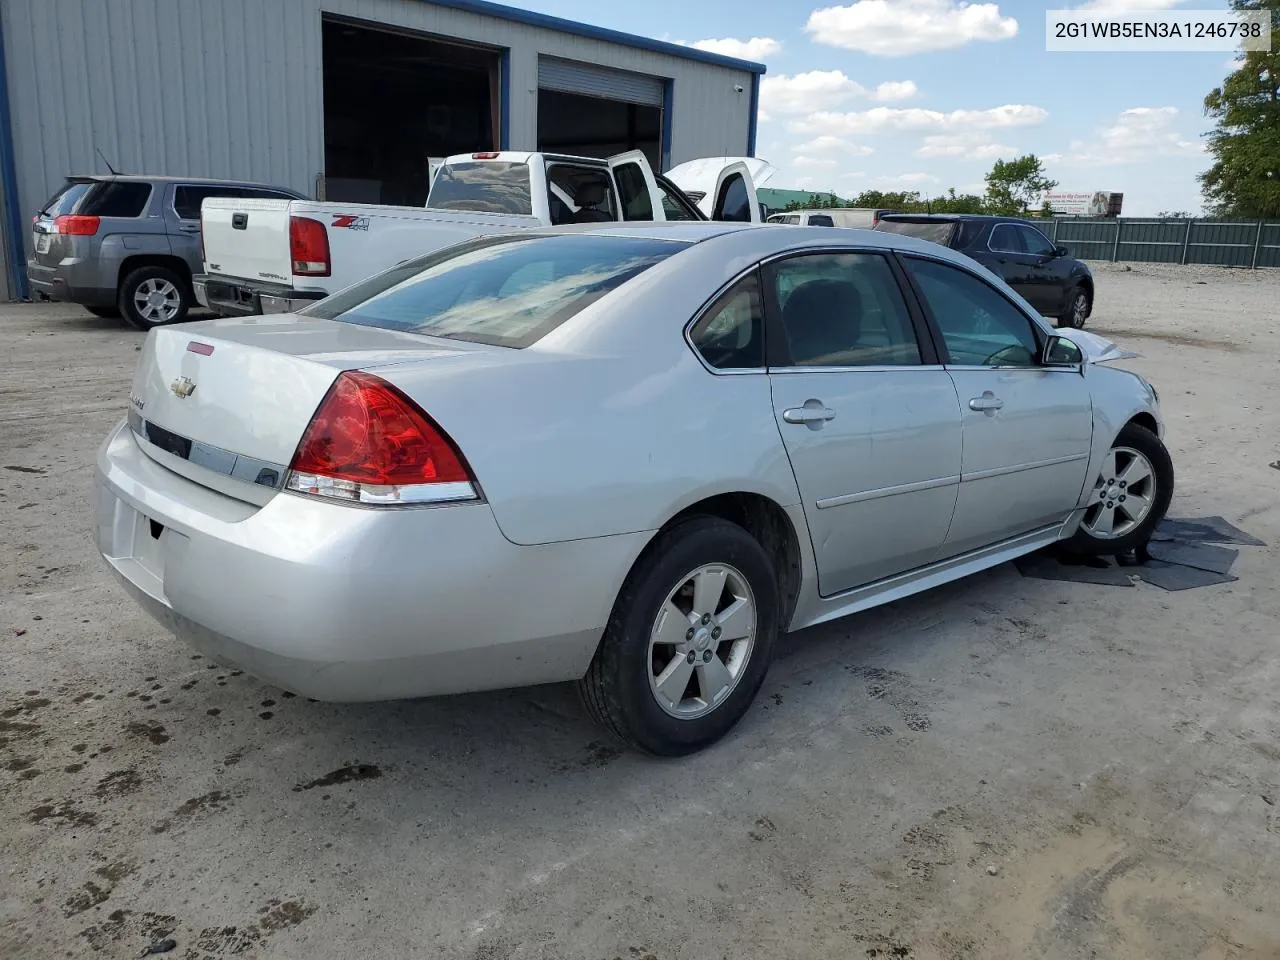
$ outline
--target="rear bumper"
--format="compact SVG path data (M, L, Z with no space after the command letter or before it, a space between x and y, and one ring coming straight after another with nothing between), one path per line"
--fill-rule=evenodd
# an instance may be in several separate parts
M88 261L76 261L51 267L30 258L27 262L27 273L29 285L34 297L40 299L69 302L90 306L112 306L117 301L117 290L113 287L103 287L98 283L97 270Z
M322 293L297 291L287 286L244 281L234 278L206 274L193 277L193 287L196 299L201 305L222 316L247 316L265 314L294 312L324 297Z
M385 510L347 506L282 492L260 508L224 496L182 478L150 460L121 423L102 445L97 456L95 537L100 554L133 597L163 626L198 650L298 694L329 701L373 701L519 686L574 679L586 672L620 585L647 537L636 534L537 546L518 546L502 537L487 503Z

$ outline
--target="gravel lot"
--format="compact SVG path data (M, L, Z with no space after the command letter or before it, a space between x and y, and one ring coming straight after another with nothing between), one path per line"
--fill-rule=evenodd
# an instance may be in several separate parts
M156 937L173 936L178 958L624 958L1205 958L1280 957L1280 594L1276 545L1280 545L1279 453L1280 272L1097 265L1099 307L1088 327L1145 354L1131 364L1160 386L1179 478L1173 516L1223 515L1273 546L1241 549L1236 583L1178 593L1022 579L1012 566L792 638L753 711L727 741L698 758L666 763L620 753L585 720L564 688L370 706L312 704L200 660L142 615L100 567L89 536L92 453L123 407L141 335L72 307L0 305L0 530L0 958L137 957Z

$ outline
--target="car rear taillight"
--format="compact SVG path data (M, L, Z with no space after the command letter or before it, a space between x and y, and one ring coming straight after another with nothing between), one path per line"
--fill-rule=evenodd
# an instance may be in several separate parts
M311 218L290 216L290 245L293 274L309 276L330 276L330 255L328 237L324 224Z
M54 223L55 230L58 234L76 236L91 236L96 234L100 225L100 220L99 216L73 215L62 215L55 218Z
M495 159L499 156L499 152L479 152L472 154L472 159L477 160L490 160Z
M286 488L296 492L363 504L399 505L479 499L474 475L450 438L415 403L391 384L368 373L350 371L342 373L327 392L304 434L291 463Z

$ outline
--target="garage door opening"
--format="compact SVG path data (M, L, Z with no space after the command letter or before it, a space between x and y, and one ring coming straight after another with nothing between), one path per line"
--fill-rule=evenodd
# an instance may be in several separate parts
M326 17L323 22L323 63L325 162L324 195L327 200L414 205L424 204L430 184L429 159L457 153L498 149L500 138L500 56L498 51L369 27Z
M654 169L660 170L663 151L663 112L665 96L664 81L659 78L543 56L539 62L539 84L537 110L538 150L594 157L604 157L634 149L643 151Z

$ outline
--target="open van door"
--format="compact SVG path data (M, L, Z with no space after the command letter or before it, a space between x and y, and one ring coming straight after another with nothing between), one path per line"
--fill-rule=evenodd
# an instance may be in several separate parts
M763 222L762 212L756 191L776 173L776 168L767 162L758 158L717 157L693 160L672 168L665 176L694 200L704 215L713 220L744 222Z
M665 220L661 194L646 156L642 151L634 150L609 157L607 162L612 172L618 190L619 206L624 220L648 221Z

